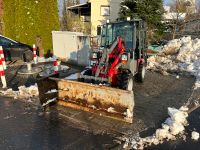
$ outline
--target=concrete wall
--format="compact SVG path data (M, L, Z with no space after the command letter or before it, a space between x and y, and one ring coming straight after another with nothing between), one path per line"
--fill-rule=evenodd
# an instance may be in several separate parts
M115 21L118 17L118 15L120 7L120 2L123 0L89 0L88 2L92 3L91 4L91 21L92 25L91 34L92 36L96 36L96 34L97 26L102 24L106 23L106 20L110 19L111 21ZM101 6L110 6L110 15L108 16L102 16L101 13Z
M53 49L53 54L59 58L65 61L71 62L82 66L85 66L89 65L89 58L90 44L90 40L88 36L84 36L83 33L76 32L60 31L52 31Z

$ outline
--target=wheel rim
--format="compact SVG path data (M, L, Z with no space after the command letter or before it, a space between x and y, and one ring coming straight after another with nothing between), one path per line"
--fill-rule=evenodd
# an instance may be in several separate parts
M145 75L145 67L143 65L142 72L142 79L144 79Z
M133 89L133 79L132 78L130 79L129 80L127 88L128 91L132 91Z

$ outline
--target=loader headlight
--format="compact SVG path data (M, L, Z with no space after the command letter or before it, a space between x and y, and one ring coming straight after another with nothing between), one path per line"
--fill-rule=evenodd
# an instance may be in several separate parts
M122 54L121 57L122 64L126 64L128 61L128 55L126 54Z
M93 52L91 57L93 58L91 59L97 59L98 58L98 54L95 52Z
M127 61L128 60L128 56L125 54L124 53L121 57L122 62L123 61Z

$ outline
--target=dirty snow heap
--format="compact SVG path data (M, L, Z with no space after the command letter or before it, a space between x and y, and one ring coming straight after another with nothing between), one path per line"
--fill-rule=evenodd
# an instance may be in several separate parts
M37 84L33 85L29 87L21 86L17 88L20 90L16 91L11 90L13 89L8 89L5 91L0 91L0 93L7 96L14 97L15 99L20 98L24 99L28 99L39 95L38 88Z
M182 134L184 133L185 127L186 126L188 125L187 121L188 113L187 114L188 108L186 107L181 107L179 110L174 108L168 108L168 114L170 117L166 119L166 121L162 124L162 128L156 130L155 134L152 135L145 138L135 137L129 138L125 138L125 142L126 141L123 148L125 148L129 147L132 149L144 149L144 148L153 144L157 145L164 142L164 140L175 140L177 135Z
M183 37L179 39L175 39L170 41L167 45L165 45L159 54L148 59L148 64L147 69L162 72L163 74L167 74L168 72L173 73L177 73L177 74L185 72L195 76L196 78L195 88L199 88L200 86L200 39L196 39L192 40L190 36L188 37Z

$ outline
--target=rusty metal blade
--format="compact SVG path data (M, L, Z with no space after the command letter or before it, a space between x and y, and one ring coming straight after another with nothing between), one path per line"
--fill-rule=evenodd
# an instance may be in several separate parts
M97 85L95 85L79 82L67 80L58 80L58 100L62 100L62 105L65 101L65 103L70 103L69 107L70 106L74 108L81 109L85 111L93 112L97 112L102 114L108 116L129 122L132 122L134 103L134 99L133 92L118 89Z
M104 86L96 85L85 83L75 81L58 79L56 78L50 78L47 80L51 80L51 84L54 84L53 88L55 88L55 83L57 83L58 93L58 104L77 109L80 109L84 111L95 113L105 116L132 123L133 119L134 97L133 92L118 89ZM46 100L44 101L43 99L43 103L48 99L43 97L45 97L41 92L40 97L41 98ZM46 85L42 85L47 87L45 88L46 92L50 90L47 84ZM40 92L40 87L39 89L39 94Z

